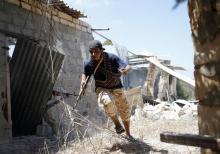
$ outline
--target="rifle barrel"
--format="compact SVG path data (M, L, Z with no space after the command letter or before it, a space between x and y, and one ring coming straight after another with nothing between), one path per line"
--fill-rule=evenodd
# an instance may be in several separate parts
M78 96L77 97L76 102L74 106L74 108L77 106L78 102L81 98L82 95L85 91L90 78L90 76L87 76L86 79L85 84L83 85L81 90L80 91Z

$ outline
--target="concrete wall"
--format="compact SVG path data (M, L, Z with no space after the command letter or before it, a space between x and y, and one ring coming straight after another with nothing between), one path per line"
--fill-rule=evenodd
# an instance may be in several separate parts
M135 68L130 71L128 75L128 82L129 88L134 88L139 86L143 87L146 80L147 73L147 69L146 67L142 67L140 68Z
M88 55L88 42L93 39L90 25L80 20L74 18L55 9L50 6L43 5L33 0L6 0L0 2L0 32L8 36L12 36L16 38L23 37L31 39L38 42L43 45L47 46L53 50L56 50L60 52L65 54L64 64L63 64L58 80L55 85L55 88L70 93L79 93L80 75L82 71L83 64L83 60L87 59ZM89 114L93 113L96 109L96 98L94 93L86 95L83 99L83 103L79 103L78 108L81 108L84 114ZM69 104L73 104L77 98L73 97L69 97L64 100ZM92 91L94 87L89 86L87 91ZM2 75L4 69L0 69ZM5 79L1 77L3 83Z
M155 95L155 82L157 78L157 76L159 72L159 68L155 65L151 63L148 68L148 71L146 79L143 90L143 95L147 96L148 98L153 100L156 99L154 95Z
M10 90L9 77L9 70L8 51L7 47L8 41L7 43L7 38L4 34L0 33L0 143L10 140L12 136L12 132L10 108L10 93L9 88Z
M132 88L140 86L142 87L142 94L152 99L157 99L157 98L161 100L172 101L174 100L174 96L176 96L176 78L161 70L154 65L152 64L150 64L148 68L144 67L136 68L131 70L128 75L128 82L129 88Z

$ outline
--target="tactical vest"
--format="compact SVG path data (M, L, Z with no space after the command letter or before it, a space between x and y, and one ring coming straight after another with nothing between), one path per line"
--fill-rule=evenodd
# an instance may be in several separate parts
M118 88L122 88L122 85L120 77L121 77L121 73L119 71L116 73L115 74L112 70L113 67L111 66L113 65L109 59L108 56L108 54L104 52L103 55L104 68L99 66L98 71L102 71L105 75L106 78L105 81L95 80L95 86L97 87L101 87L109 89Z

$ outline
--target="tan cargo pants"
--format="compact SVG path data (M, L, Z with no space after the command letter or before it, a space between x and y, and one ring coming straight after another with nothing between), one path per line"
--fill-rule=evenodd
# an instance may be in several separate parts
M116 110L117 110L123 122L124 121L129 121L130 119L130 109L128 101L126 99L125 95L123 91L123 89L107 89L99 87L97 88L96 89L96 93L98 97L98 101L99 105L103 106L105 110L106 113L111 117L117 115Z

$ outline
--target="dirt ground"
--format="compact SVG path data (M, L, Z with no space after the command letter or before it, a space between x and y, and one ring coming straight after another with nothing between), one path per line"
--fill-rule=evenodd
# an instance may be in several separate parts
M146 118L142 118L135 121L133 120L131 124L131 132L136 140L135 142L128 141L123 137L116 134L113 127L109 128L105 128L101 127L102 131L96 134L89 138L85 138L82 140L77 140L69 142L58 146L57 141L53 139L46 139L42 137L32 136L28 136L15 138L12 142L5 144L0 144L0 153L5 154L27 154L34 153L55 154L53 153L62 154L146 154L195 154L200 153L199 148L195 147L173 144L165 143L160 141L160 133L168 131L171 132L181 133L198 134L197 119L198 118L194 117L182 118L178 120L153 120ZM93 127L92 124L89 128Z
M123 137L116 134L113 127L102 127L100 132L89 138L84 138L83 140L79 140L71 141L61 145L56 143L58 142L53 139L46 139L42 137L32 136L28 136L15 138L12 142L5 144L0 144L0 154L23 154L38 153L51 154L55 153L60 154L196 154L200 153L200 149L196 147L181 145L165 143L160 141L160 133L168 131L171 132L181 133L198 134L197 117L188 116L177 120L155 120L147 118L141 117L140 119L131 121L131 131L132 135L136 138L135 142L128 141ZM88 129L95 126L90 125ZM86 131L89 132L89 130Z
M143 153L150 154L155 154L159 153L164 154L195 154L200 153L200 149L196 147L181 145L165 143L160 141L160 133L168 131L171 132L181 133L198 134L197 117L188 117L184 119L184 118L177 120L153 120L145 118L140 119L137 121L132 121L131 127L131 131L133 135L138 141L132 142L126 140L122 137L114 133L113 128L107 129L100 133L92 137L79 142L69 143L69 146L63 148L58 151L59 154L80 154L84 153L105 154L145 154Z

